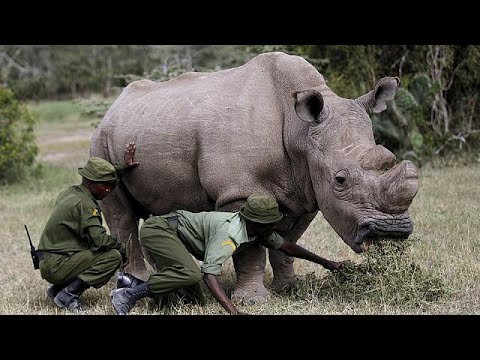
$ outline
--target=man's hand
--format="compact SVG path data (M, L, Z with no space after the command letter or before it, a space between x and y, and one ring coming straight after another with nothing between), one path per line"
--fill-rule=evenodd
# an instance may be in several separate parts
M208 288L213 296L222 306L230 315L239 315L244 314L236 309L235 305L231 302L230 298L226 295L220 283L217 275L206 273L203 274L203 279Z
M329 270L339 270L349 261L338 262L326 259L292 242L284 241L284 242L279 250L287 255L292 257L305 259L313 262L319 264L325 268Z
M136 146L134 142L130 142L127 146L126 150L124 154L124 161L126 166L129 167L133 167L139 165L139 162L135 161L134 158L135 153L136 149Z
M341 270L344 265L347 262L345 261L338 262L334 261L330 261L330 259L327 264L324 265L325 268L332 271L336 271Z

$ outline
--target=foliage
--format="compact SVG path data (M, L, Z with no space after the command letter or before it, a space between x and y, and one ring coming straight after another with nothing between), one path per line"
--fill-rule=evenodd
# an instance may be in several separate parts
M313 63L324 76L329 86L342 97L355 98L371 90L380 78L386 76L400 76L402 85L394 101L389 104L387 111L373 118L376 141L385 145L400 158L413 160L419 165L433 161L435 157L465 153L467 158L480 152L480 110L478 104L478 88L480 84L480 45L458 46L436 45L399 45L395 46L379 45L324 45L320 46L296 46L302 56L322 60Z
M4 184L19 180L26 172L29 166L33 164L36 155L38 150L35 144L34 130L33 127L35 122L34 118L26 106L20 103L15 97L13 92L9 89L0 88L0 183Z
M431 155L432 151L432 143L426 143L422 134L427 132L429 108L434 94L429 78L424 74L418 74L409 82L408 87L402 87L398 89L395 99L387 103L387 110L379 114L373 114L372 120L376 141L389 149L393 149L399 158L412 160L418 163L422 163L426 154Z
M91 97L89 98L83 98L75 100L75 104L80 112L82 116L95 118L98 120L95 122L91 124L96 127L101 118L104 116L114 101L114 98L109 98L107 99L99 97Z

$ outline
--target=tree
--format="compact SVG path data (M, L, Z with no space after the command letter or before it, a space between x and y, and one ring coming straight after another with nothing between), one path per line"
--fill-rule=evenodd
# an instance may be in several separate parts
M33 126L34 124L34 118L26 106L20 103L15 97L13 92L9 89L0 87L0 183L10 183L19 180L20 178L33 163L38 151L35 141Z

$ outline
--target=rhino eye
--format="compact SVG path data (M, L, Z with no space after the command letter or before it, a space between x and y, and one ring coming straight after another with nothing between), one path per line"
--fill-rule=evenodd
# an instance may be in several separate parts
M349 180L349 172L345 169L343 169L334 174L334 186L337 190L342 191L348 186Z

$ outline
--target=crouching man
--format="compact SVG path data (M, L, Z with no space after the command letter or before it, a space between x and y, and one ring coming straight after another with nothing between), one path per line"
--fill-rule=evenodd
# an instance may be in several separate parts
M203 276L203 280L213 296L230 315L241 314L224 291L219 280L223 263L236 253L255 241L268 248L277 249L289 256L309 260L331 270L339 270L343 263L325 259L294 243L285 241L279 234L274 231L275 225L283 216L275 199L268 194L252 194L248 198L244 207L238 212L233 213L216 211L195 213L181 210L161 216L153 216L146 220L140 230L140 240L149 261L156 270L145 283L130 276L119 282L122 287L111 292L113 306L117 314L125 315L133 308L138 300L147 297L161 297L173 292L181 291L189 300L201 304L205 301L199 290L199 283ZM200 269L191 255L203 262Z
M73 312L84 310L80 297L84 291L90 287L99 288L107 283L126 259L125 247L118 240L107 233L105 228L102 224L101 210L97 201L101 200L110 194L120 180L123 173L129 169L137 166L138 162L134 161L135 143L129 143L124 155L124 164L115 166L103 159L96 157L91 157L84 167L77 169L82 178L82 184L71 186L59 194L56 200L54 208L43 230L39 244L40 258L40 270L42 278L52 284L47 291L47 295L60 307Z

